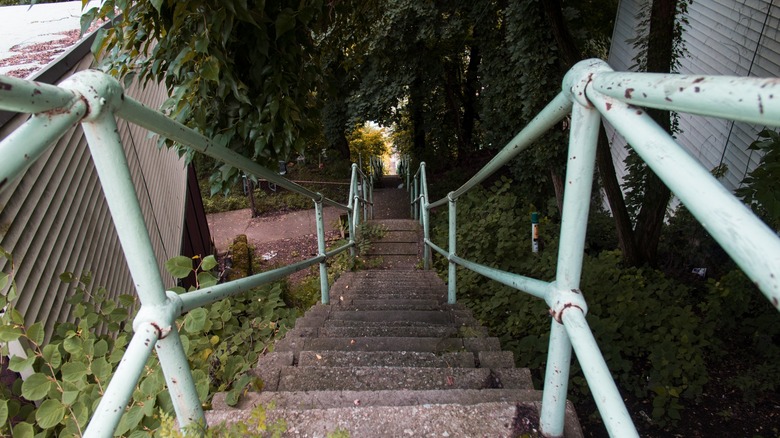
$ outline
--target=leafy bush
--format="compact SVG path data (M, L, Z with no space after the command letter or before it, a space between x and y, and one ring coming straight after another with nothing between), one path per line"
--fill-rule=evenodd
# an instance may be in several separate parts
M619 386L636 397L653 399L655 421L679 419L680 399L699 396L708 378L704 357L714 330L712 320L702 320L699 301L691 289L654 270L623 267L620 254L612 250L585 255L581 286L589 306L588 320L608 365ZM530 250L529 216L534 207L526 205L510 190L508 180L497 181L489 190L478 189L458 200L458 255L485 265L547 281L554 279L557 256L558 225L545 218L541 220L541 237L546 246L542 252L534 255ZM458 289L461 294L460 301L473 309L476 317L501 339L503 345L514 352L519 364L534 369L537 379L543 374L549 338L550 322L547 306L543 301L484 278L468 270L458 269ZM573 398L577 399L590 393L576 361L572 367ZM433 228L434 241L447 242L446 218L436 217L439 222ZM447 261L438 257L434 265L442 272L446 271ZM587 246L595 248L600 240L589 237Z
M16 436L30 436L41 432L64 436L80 436L123 355L132 335L128 317L135 305L135 297L122 295L118 304L108 299L104 289L89 293L89 276L76 277L71 274L63 274L63 281L76 283L76 293L69 299L76 322L58 324L50 341L44 345L43 326L40 322L26 327L21 315L11 305L0 320L0 340L3 354L8 354L8 342L19 340L26 344L26 358L13 356L8 367L15 372L32 367L33 375L23 381L19 380L0 400L0 433L12 432ZM235 403L248 385L260 389L263 383L245 374L277 337L282 335L294 322L296 310L286 308L281 297L283 291L281 283L274 283L193 311L177 321L182 344L189 361L199 398L207 406L212 395L217 392L228 391L227 403ZM115 433L141 437L161 426L160 412L172 412L173 408L157 358L151 356ZM192 272L193 260L178 256L165 265L176 278L184 278ZM211 256L200 261L197 278L204 284L212 284L216 279L207 271L217 265ZM0 290L12 283L10 274L0 279Z
M780 230L780 133L766 129L759 133L759 138L749 146L750 150L765 152L759 164L743 181L743 186L735 192L755 211L770 227L776 230Z

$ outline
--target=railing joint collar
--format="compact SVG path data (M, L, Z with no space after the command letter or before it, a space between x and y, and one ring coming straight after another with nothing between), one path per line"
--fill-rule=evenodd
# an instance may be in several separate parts
M142 305L133 321L133 327L134 331L139 332L142 324L148 324L157 331L158 339L163 339L174 329L176 318L182 314L183 306L183 302L180 296L176 293L172 291L166 291L167 298L161 305Z
M581 290L575 288L567 289L560 288L553 282L545 300L550 307L549 313L558 323L562 323L562 316L565 311L575 308L580 310L585 315L587 315L588 307Z
M599 72L609 72L613 71L605 61L598 59L589 59L578 62L565 74L562 84L562 91L572 100L582 105L587 108L592 108L593 106L586 96L586 88L592 80L593 76Z

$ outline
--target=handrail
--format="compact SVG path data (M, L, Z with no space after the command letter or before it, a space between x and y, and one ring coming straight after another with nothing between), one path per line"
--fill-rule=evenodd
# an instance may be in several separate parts
M373 214L373 179L366 176L354 163L351 170L350 195L345 205L288 180L191 129L126 96L118 81L96 70L75 73L58 87L0 75L0 110L34 113L32 117L0 143L0 192L5 188L74 124L81 123L136 288L141 306L133 322L134 334L115 374L121 378L112 378L85 432L85 436L96 437L113 435L136 386L144 366L155 345L180 427L184 428L193 423L205 424L203 412L175 323L177 317L198 307L235 295L316 264L320 266L321 301L326 304L330 301L326 260L348 249L354 254L356 230L362 217L367 218ZM318 254L313 258L245 278L179 295L165 290L118 133L115 115L119 117L237 168L247 174L259 177L314 200L317 231ZM351 230L349 243L330 251L326 251L323 204L347 211ZM358 196L358 183L362 188L362 196Z
M723 118L780 127L780 99L775 99L780 82L776 77L770 79L615 72L602 60L587 60L579 63L568 72L563 81L563 90L485 166L463 185L438 201L428 203L425 163L421 163L413 178L414 184L409 190L414 217L423 221L425 258L430 248L448 259L448 303L456 302L456 266L460 266L546 301L553 317L539 427L545 436L562 436L571 353L575 352L610 436L626 437L638 435L586 320L587 304L579 289L598 131L603 118L615 128L727 252L776 308L780 309L780 238L682 148L638 106ZM570 113L571 125L559 248L555 281L547 282L485 266L457 256L456 206L458 198L482 182ZM428 231L430 210L447 204L449 208L449 246L446 250L431 241Z

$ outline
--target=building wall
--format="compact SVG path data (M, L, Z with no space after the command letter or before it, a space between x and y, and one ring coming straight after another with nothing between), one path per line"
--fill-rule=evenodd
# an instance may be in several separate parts
M92 291L103 285L113 298L121 294L136 294L81 127L75 127L69 131L19 178L0 194L0 246L14 255L15 278L19 291L16 307L25 316L26 322L45 321L48 337L56 322L70 318L70 307L64 300L75 291L73 285L63 284L58 277L63 272L92 273ZM184 163L173 150L158 150L155 138L149 138L145 130L119 119L119 128L130 170L161 272L166 260L179 254L183 230L187 175ZM127 95L155 109L168 96L164 87L150 83L146 88L134 83L127 91ZM0 125L0 140L26 121L27 115L17 115ZM75 65L67 70L57 82L77 71L89 68L94 59L88 54L70 63ZM10 267L5 260L0 260L0 269L9 273ZM174 279L164 274L164 282L169 287L174 285Z
M683 37L687 53L681 60L680 73L764 77L780 77L780 7L771 0L710 0L706 1L695 1L689 6L688 21ZM708 170L725 163L729 170L721 181L730 190L736 189L746 174L757 166L761 155L747 149L748 145L756 140L758 132L764 127L718 119L687 115L680 115L680 132L677 136L679 143ZM628 40L636 38L641 5L648 2L640 0L621 0L617 18L608 62L615 70L628 71L636 52ZM623 178L625 171L622 162L626 154L624 140L612 131L608 130L612 142L613 154L619 177Z

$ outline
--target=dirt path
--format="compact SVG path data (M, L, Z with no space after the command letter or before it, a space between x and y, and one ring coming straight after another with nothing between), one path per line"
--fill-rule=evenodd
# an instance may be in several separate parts
M252 218L248 209L206 215L212 237L215 243L218 254L224 254L237 235L246 234L248 241L255 249L255 255L266 269L276 265L281 266L311 258L317 255L316 220L313 209L256 218ZM400 177L384 177L382 187L374 190L375 214L376 219L397 218L409 218L409 194L403 189L399 189ZM340 238L338 220L342 210L326 206L323 210L327 242L334 242ZM308 272L304 270L290 277L294 281L301 278Z

